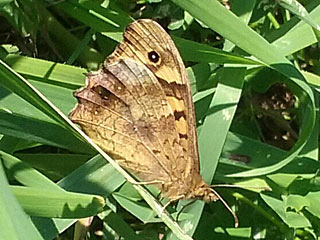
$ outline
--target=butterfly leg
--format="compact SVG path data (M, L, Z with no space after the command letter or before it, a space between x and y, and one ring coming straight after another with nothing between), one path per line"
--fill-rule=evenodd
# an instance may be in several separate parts
M194 203L197 199L193 199L193 200L183 206L178 212L177 216L176 217L176 221L178 222L179 217L182 212L189 206Z
M180 195L176 197L172 199L171 199L165 204L161 210L161 213L163 213L170 204L177 201L182 199L185 198L185 195Z

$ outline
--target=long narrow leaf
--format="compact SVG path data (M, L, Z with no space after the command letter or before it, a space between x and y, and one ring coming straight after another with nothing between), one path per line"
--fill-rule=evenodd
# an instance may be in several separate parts
M51 218L82 218L96 215L103 210L104 204L105 204L104 200L101 196L85 194L74 193L62 191L58 192L55 190L46 190L35 188L24 187L18 186L11 186L11 189L21 205L28 214L32 216L37 216Z
M1 214L0 221L0 225L1 229L0 234L0 239L30 239L39 240L43 239L38 231L33 224L29 216L25 214L25 213L12 193L10 189L6 178L3 169L1 161L0 162L0 216Z

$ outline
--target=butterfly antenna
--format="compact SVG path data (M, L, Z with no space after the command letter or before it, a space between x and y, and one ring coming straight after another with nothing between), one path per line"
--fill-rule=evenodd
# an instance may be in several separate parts
M224 199L212 188L210 188L211 190L223 204L227 210L231 213L234 219L235 224L235 228L237 228L239 225L239 220L236 214L235 213L230 207Z

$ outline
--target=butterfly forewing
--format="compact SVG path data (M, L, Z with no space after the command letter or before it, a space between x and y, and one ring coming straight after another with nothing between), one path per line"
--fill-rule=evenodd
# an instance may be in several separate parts
M144 19L138 20L128 26L124 34L124 41L119 45L111 56L105 62L106 65L115 60L115 59L124 58L134 59L142 63L150 69L157 78L166 94L168 102L176 119L177 130L180 137L180 144L185 150L188 156L184 161L182 166L184 177L192 176L194 171L199 172L199 162L193 104L189 81L186 74L185 68L179 53L174 43L171 38L163 29L159 24L151 20ZM159 61L155 63L149 59L149 53L156 52L159 56Z

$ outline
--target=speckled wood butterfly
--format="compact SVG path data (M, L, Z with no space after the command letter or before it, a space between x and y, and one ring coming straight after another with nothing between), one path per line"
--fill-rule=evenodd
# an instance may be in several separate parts
M200 171L194 110L190 87L184 64L176 47L170 37L159 24L151 20L143 19L134 22L127 26L123 40L106 60L100 70L87 76L87 86L74 93L79 102L70 115L72 121L79 124L84 132L98 145L115 159L123 167L145 182L155 183L164 196L168 197L171 202L183 199L201 199L207 202L221 200L225 203L220 197L201 177Z

